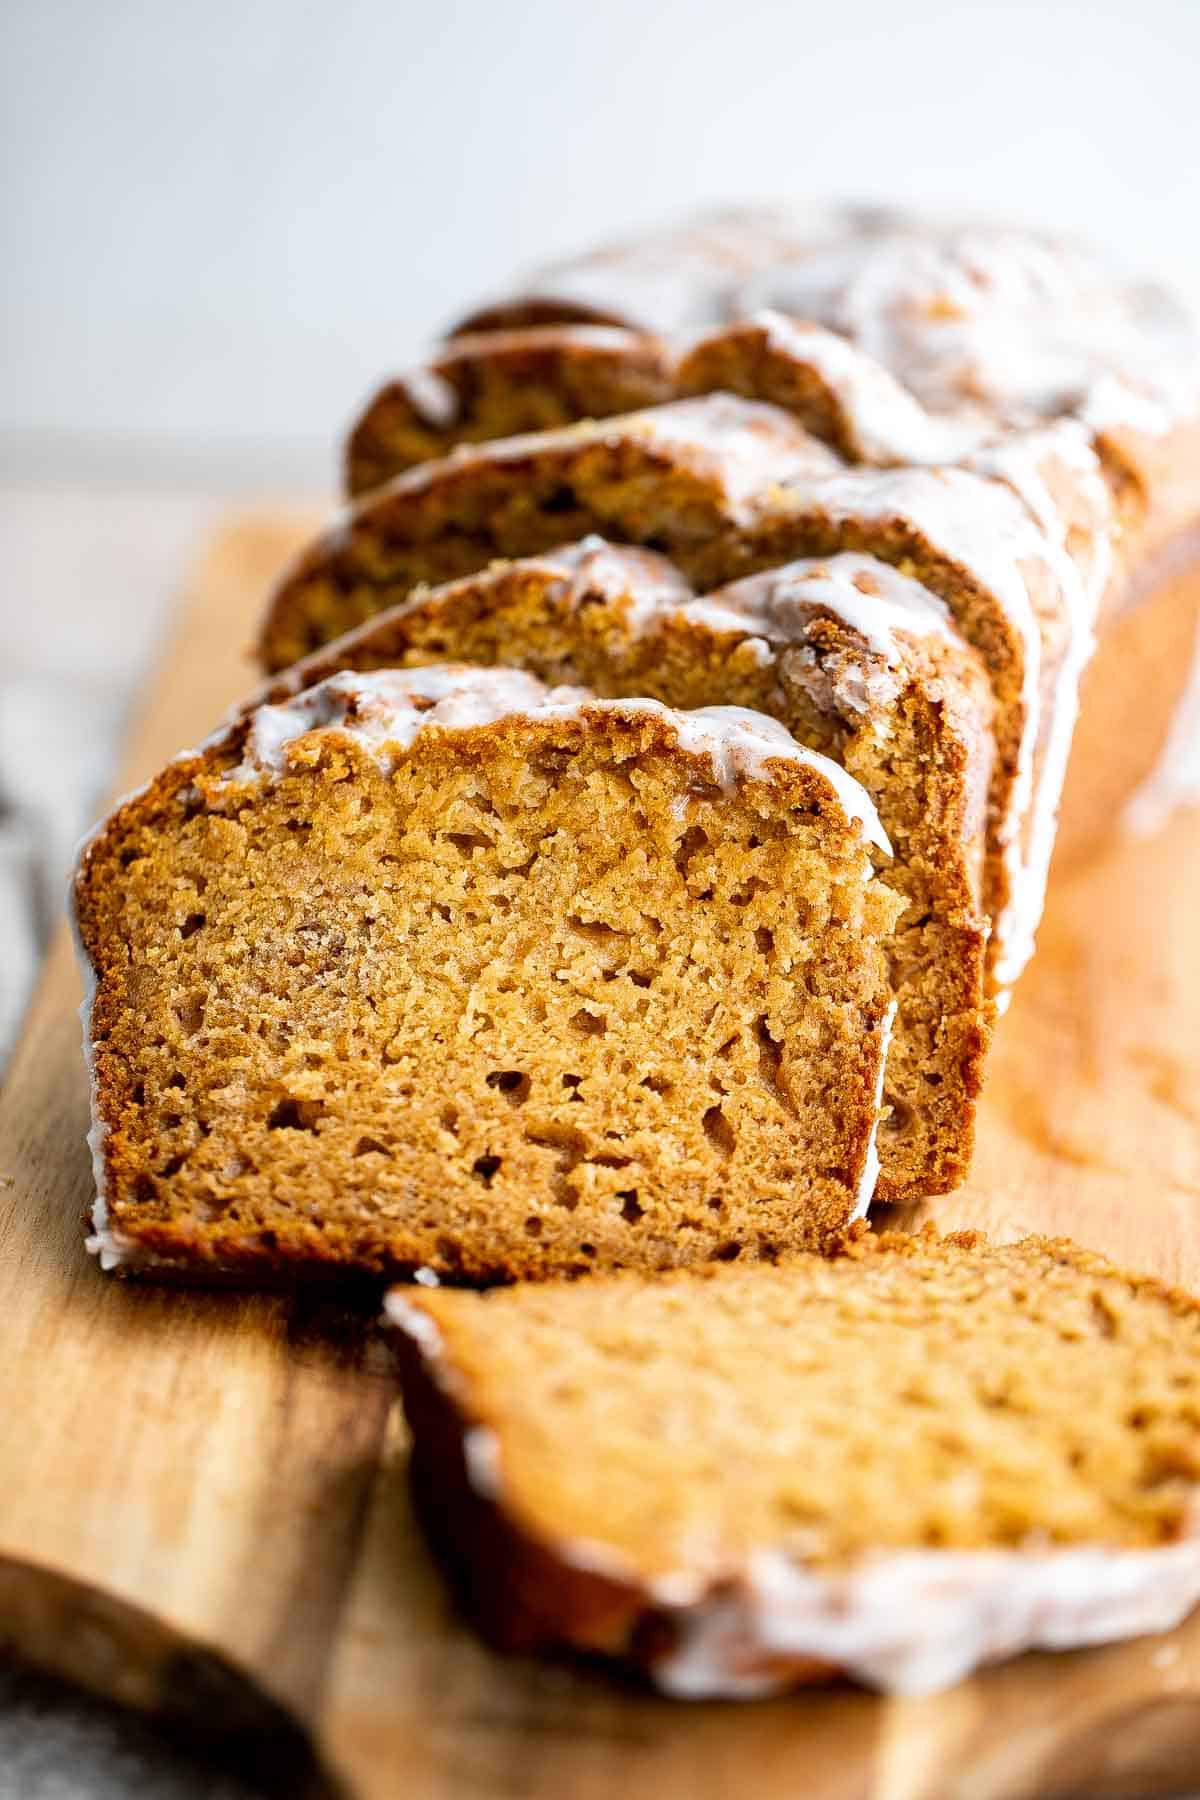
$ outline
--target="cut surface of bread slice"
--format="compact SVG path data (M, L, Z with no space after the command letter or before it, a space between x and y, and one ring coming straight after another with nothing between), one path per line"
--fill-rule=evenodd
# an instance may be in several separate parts
M806 745L836 759L864 784L894 848L880 878L903 899L904 909L887 948L897 1012L889 1053L880 1136L880 1198L900 1201L948 1191L962 1182L970 1163L975 1105L989 1031L986 971L988 928L983 908L993 700L982 661L956 633L943 603L889 565L856 553L787 565L697 599L671 562L652 553L589 540L418 594L299 664L269 686L264 696L276 702L341 670L368 671L444 660L521 667L552 683L579 683L604 696L645 695L681 709L733 704L770 714Z
M1004 225L939 221L888 208L842 208L809 213L743 209L720 221L683 222L542 270L501 303L474 314L472 330L505 323L593 320L641 334L734 326L762 312L826 329L894 379L935 423L995 437L1071 417L1087 428L1118 494L1123 523L1124 575L1134 579L1141 559L1195 519L1200 446L1200 348L1195 323L1171 294L1076 243ZM784 398L741 381L734 367L725 385L760 399ZM918 437L904 461L926 461Z
M85 1038L93 1064L98 1201L93 1246L109 1261L268 1275L337 1269L388 1275L428 1268L448 1279L483 1282L617 1265L654 1266L823 1244L866 1206L876 1173L874 1141L892 1007L885 945L903 903L871 871L888 848L869 797L838 765L798 745L776 721L734 708L678 713L649 700L611 702L511 671L440 667L335 677L280 707L262 707L174 765L116 812L86 849L75 889L78 931L97 982Z
M836 473L840 459L780 409L720 395L677 402L630 415L461 449L441 461L413 469L365 499L302 557L276 590L263 625L259 654L267 670L281 669L405 595L420 581L437 581L476 571L495 557L529 555L592 532L684 555L688 549L748 524L762 495L792 475Z
M456 338L441 348L433 361L387 383L374 395L349 434L345 482L352 497L366 493L415 465L447 454L459 444L491 440L617 414L687 397L723 392L778 405L849 461L879 465L953 461L995 432L988 418L964 408L954 418L933 416L884 369L851 342L823 328L767 313L676 344L641 332L575 325L545 326Z
M393 1289L387 1311L403 1332L401 1369L418 1508L465 1608L497 1646L520 1651L567 1646L629 1660L678 1697L753 1696L841 1672L882 1689L913 1694L945 1687L979 1665L1030 1647L1064 1648L1168 1628L1200 1597L1200 1306L1060 1239L993 1247L974 1234L942 1237L851 1236L840 1255L470 1295Z
M586 420L634 412L678 397L672 377L673 357L662 340L649 335L596 326L552 326L458 338L440 349L433 362L388 382L374 395L352 429L346 452L346 485L351 496L367 492L417 464L443 456L459 444L511 437Z
M1081 648L1090 646L1090 597L1061 546L1047 538L1009 482L960 468L851 469L776 407L714 394L621 419L466 450L412 471L358 504L346 521L304 553L270 600L259 645L265 667L276 670L428 583L484 568L497 555L529 555L592 532L663 551L700 591L801 558L853 551L873 555L912 576L946 603L960 632L986 661L997 702L989 830L996 854L989 859L986 906L994 928L989 952L997 988L1010 986L1029 956L1040 911L1058 793L1042 771L1062 762L1050 750L1069 740Z

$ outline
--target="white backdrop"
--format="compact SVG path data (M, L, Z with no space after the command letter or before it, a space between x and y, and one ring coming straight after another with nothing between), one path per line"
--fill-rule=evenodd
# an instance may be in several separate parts
M806 193L920 200L938 207L1015 215L1084 231L1199 292L1197 75L1200 71L1200 0L842 0L394 0L8 0L0 13L0 78L7 149L0 427L8 452L69 460L90 446L151 460L284 458L290 470L324 476L330 439L379 371L412 355L439 321L523 262L702 201Z

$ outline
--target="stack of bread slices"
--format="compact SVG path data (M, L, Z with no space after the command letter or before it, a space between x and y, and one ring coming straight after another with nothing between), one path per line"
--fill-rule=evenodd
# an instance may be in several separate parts
M1169 1623L1200 1594L1200 1315L1193 1303L1058 1242L993 1249L974 1237L872 1238L862 1222L872 1197L903 1204L951 1191L967 1176L992 1027L1034 946L1084 668L1096 639L1198 498L1167 473L1200 437L1193 342L1168 303L1074 250L1018 232L935 229L903 218L744 213L585 258L472 315L425 367L386 384L353 428L346 461L350 508L279 580L258 633L266 687L107 819L84 849L74 895L86 967L96 1189L91 1245L108 1269L261 1279L347 1273L414 1283L393 1293L421 1505L473 1612L505 1644L570 1644L632 1657L677 1693L756 1692L839 1669L906 1690L936 1685L1022 1645L1080 1642ZM429 1293L440 1285L518 1284L493 1295Z

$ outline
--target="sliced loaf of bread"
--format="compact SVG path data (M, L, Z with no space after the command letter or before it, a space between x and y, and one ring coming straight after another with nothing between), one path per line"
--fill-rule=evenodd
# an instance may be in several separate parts
M893 847L880 877L904 902L887 950L897 1013L889 1054L880 1137L880 1198L907 1201L958 1186L970 1166L974 1116L989 1030L986 972L987 806L992 756L993 698L983 662L956 631L945 604L890 565L857 553L786 565L698 598L672 564L654 553L590 539L538 557L510 563L416 594L273 680L264 697L278 701L341 670L367 671L449 660L524 668L551 683L579 683L604 696L644 695L682 709L732 704L771 714L805 745L837 759L869 792Z
M990 954L997 988L1007 989L1028 958L1041 908L1062 774L1076 708L1078 678L1091 643L1094 595L1061 545L1038 525L1010 481L963 468L850 469L779 407L711 394L616 419L461 450L410 472L361 502L287 572L269 602L259 642L265 668L279 669L412 593L418 585L484 569L495 556L525 556L592 533L664 552L699 591L803 558L856 551L891 563L945 601L962 636L981 653L997 698L989 830L997 854L989 861Z

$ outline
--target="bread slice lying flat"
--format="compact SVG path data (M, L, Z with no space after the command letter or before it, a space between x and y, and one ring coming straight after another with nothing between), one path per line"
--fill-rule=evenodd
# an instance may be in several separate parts
M1200 1596L1200 1305L1181 1293L1125 1273L1067 1242L1033 1238L1001 1248L974 1234L939 1236L851 1236L837 1256L466 1294L393 1289L387 1311L403 1332L402 1376L419 1510L466 1609L496 1644L513 1650L568 1646L630 1661L676 1696L752 1696L841 1672L883 1689L914 1694L947 1685L979 1665L1024 1649L1082 1645L1171 1627Z

